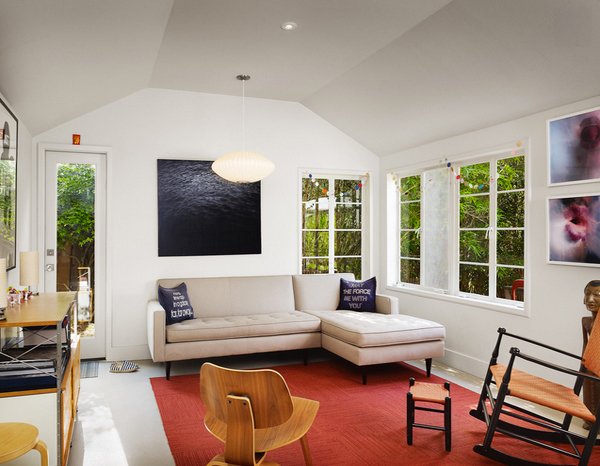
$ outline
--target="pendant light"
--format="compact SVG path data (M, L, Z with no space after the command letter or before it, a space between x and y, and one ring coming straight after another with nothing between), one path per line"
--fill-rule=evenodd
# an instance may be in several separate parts
M225 154L217 159L212 165L213 171L226 180L238 183L249 183L258 181L263 179L272 173L275 167L273 163L263 155L253 152L246 151L245 140L245 82L250 79L250 75L239 75L235 77L242 82L242 140L243 138L242 150Z

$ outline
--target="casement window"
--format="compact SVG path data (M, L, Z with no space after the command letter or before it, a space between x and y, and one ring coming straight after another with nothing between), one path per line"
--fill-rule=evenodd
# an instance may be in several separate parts
M301 206L301 248L300 257L302 274L323 274L339 272L352 272L357 280L367 273L365 230L367 225L364 199L366 190L366 176L325 175L306 173L301 176L302 201Z
M395 230L388 225L388 232L397 237L397 244L390 248L397 251L396 271L391 274L396 285L489 301L504 302L524 302L525 250L525 152L519 148L471 160L464 160L457 163L444 163L442 167L427 168L410 173L392 173L389 178L392 186L389 204L397 209L388 216L397 224Z

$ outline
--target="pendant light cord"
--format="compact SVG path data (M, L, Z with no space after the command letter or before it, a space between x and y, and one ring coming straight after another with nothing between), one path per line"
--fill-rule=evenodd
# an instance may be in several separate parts
M244 154L246 152L245 129L245 81L247 80L242 80L242 137L243 139L242 144L242 148Z

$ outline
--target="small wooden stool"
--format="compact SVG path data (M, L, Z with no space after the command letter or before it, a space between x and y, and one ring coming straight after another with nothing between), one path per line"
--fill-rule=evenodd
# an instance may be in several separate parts
M0 423L0 464L7 462L22 456L33 449L38 450L41 456L41 466L48 466L48 451L45 443L38 438L39 432L37 428L31 424L21 423Z
M451 451L451 410L450 385L447 381L442 385L438 384L417 382L411 377L409 380L409 391L407 394L407 441L408 445L412 445L413 435L413 427L425 428L426 429L440 430L445 432L445 447L446 451ZM438 426L415 423L415 410L444 413L444 426ZM423 402L442 404L445 409L438 409L427 407L418 407L414 405L416 401Z

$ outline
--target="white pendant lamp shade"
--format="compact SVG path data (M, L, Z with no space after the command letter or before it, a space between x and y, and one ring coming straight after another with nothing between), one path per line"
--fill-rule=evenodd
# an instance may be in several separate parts
M235 77L242 82L242 150L228 153L218 158L212 165L212 170L221 177L229 181L239 183L250 183L259 181L271 174L274 170L275 166L273 162L263 155L253 152L246 151L245 136L245 82L249 80L251 76L242 74Z
M275 167L273 162L264 156L255 152L241 151L237 151L223 155L212 164L213 171L223 178L229 181L243 183L249 183L258 181L266 177L272 173Z

